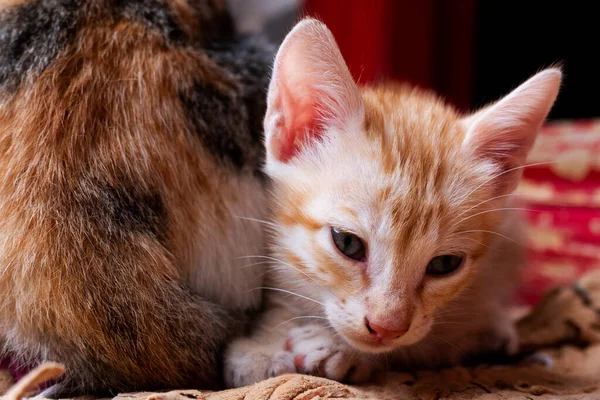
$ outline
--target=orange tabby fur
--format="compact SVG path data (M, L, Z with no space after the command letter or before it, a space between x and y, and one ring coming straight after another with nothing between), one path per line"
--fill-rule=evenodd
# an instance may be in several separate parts
M267 156L266 170L273 180L273 257L279 261L269 277L273 292L269 309L249 338L240 339L231 346L226 363L226 378L231 386L245 384L284 372L314 373L341 380L361 381L386 363L404 368L437 367L455 364L484 352L515 352L516 338L506 308L515 285L521 252L520 225L509 195L517 183L527 153L558 92L562 72L552 68L535 76L501 101L466 118L430 92L391 83L359 88L352 80L330 32L316 20L304 20L288 35L278 54L271 83L265 125ZM343 255L332 240L331 228L351 233L362 240L366 248L365 259L355 260ZM458 270L443 276L427 275L426 268L433 257L450 254L464 257ZM377 336L370 323L389 332L402 332L388 341ZM314 121L297 120L296 115L314 115Z

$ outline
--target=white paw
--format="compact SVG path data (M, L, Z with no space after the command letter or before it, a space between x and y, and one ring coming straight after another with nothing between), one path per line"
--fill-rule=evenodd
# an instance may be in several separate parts
M269 377L273 377L281 375L288 373L292 373L296 372L294 361L294 356L291 352L282 350L276 353L271 359L267 373Z
M331 330L318 324L312 324L295 328L290 330L286 348L294 354L294 362L297 372L319 376L342 382L360 383L369 379L376 366L375 359L370 356L360 353L341 340L335 337Z
M224 376L225 383L227 387L238 387L250 385L272 377L288 373L292 373L296 372L293 355L290 351L275 351L271 348L258 346L255 342L245 339L240 339L233 343L227 352L225 357Z

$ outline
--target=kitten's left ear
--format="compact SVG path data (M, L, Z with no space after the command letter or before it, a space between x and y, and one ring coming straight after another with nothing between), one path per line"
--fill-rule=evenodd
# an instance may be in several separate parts
M267 164L274 160L287 163L309 146L320 140L327 129L333 127L342 130L357 117L360 118L362 110L362 100L359 90L348 69L332 34L325 25L315 19L305 19L295 26L281 45L276 57L268 94L264 127L267 152Z
M555 101L560 87L562 75L561 70L557 68L551 68L538 73L501 100L465 119L461 122L466 126L467 132L463 145L468 154L476 158L494 162L500 168L502 172L523 166L527 156L535 140L538 130L542 125ZM506 173L499 177L503 191L511 191L516 187L522 169L518 169L513 173Z

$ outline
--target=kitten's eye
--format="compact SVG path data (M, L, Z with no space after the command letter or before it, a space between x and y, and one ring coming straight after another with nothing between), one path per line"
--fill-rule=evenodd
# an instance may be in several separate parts
M431 260L427 266L426 271L428 275L438 276L445 275L449 274L457 269L461 265L463 261L463 257L455 255L444 255L435 257Z
M333 241L335 245L341 253L350 258L354 260L363 261L365 258L366 252L364 244L360 238L353 234L347 232L341 231L335 228L331 228L331 232Z

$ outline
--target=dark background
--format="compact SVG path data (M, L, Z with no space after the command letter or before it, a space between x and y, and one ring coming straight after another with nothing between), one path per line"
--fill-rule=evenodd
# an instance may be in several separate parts
M558 62L562 62L565 74L564 84L558 100L551 114L552 118L571 119L589 118L600 116L600 17L597 6L593 7L594 2L585 3L581 1L540 2L532 2L528 8L522 5L528 2L479 1L476 16L475 77L473 105L478 105L497 97L542 67ZM535 8L531 4L539 3Z
M327 24L334 34L353 75L363 83L387 79L406 80L435 90L463 110L472 110L500 97L541 69L559 63L563 65L565 76L564 85L556 105L551 114L551 119L586 119L600 116L600 15L594 2L569 1L423 0L298 0L296 9L270 16L266 24L267 31L275 41L281 40L294 21L302 15L316 16ZM275 0L259 0L263 5Z

